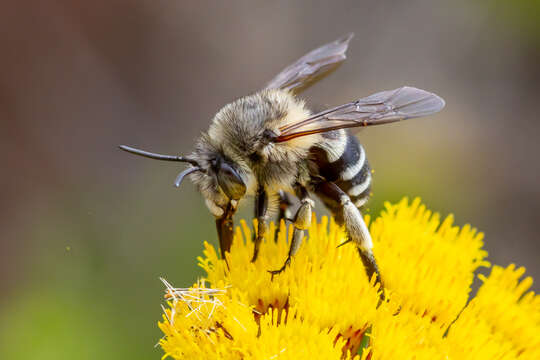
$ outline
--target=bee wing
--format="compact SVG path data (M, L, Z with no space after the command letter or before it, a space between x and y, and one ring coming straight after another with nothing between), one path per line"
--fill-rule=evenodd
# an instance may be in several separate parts
M383 91L361 99L316 114L307 119L280 128L280 134L276 137L275 142L284 142L298 137L340 129L384 124L433 114L441 110L445 105L445 101L435 94L412 87L405 86L394 90Z
M354 34L351 33L343 37L313 50L286 68L276 76L266 85L265 89L287 89L294 93L298 93L302 91L327 75L337 68L346 58L346 53L348 45Z

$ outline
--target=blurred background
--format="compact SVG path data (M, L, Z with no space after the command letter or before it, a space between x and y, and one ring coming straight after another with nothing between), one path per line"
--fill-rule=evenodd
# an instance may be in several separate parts
M311 49L352 31L357 35L350 44L349 59L339 70L303 95L314 108L337 105L381 90L392 89L407 84L439 93L448 103L443 112L429 118L364 130L360 135L376 173L370 212L376 216L385 200L396 201L403 196L420 196L430 208L445 215L453 211L458 225L470 223L486 233L486 245L491 261L505 266L511 262L526 266L529 274L540 280L538 228L540 221L540 127L538 104L540 97L540 7L538 1L432 1L232 2L110 0L2 2L0 14L0 146L3 159L0 181L0 357L6 359L159 359L163 352L153 347L161 335L155 323L161 318L162 285L157 277L163 276L176 286L190 286L201 273L195 265L205 239L215 243L214 222L191 183L173 189L172 182L182 166L137 158L117 150L117 144L129 144L162 153L186 154L220 106L258 89L284 67ZM239 215L250 217L250 202Z

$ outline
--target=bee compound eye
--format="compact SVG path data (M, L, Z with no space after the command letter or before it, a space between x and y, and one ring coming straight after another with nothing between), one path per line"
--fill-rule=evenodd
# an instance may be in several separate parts
M217 180L219 185L225 194L232 200L238 200L245 194L246 190L246 186L242 179L236 170L228 164L224 162L220 162L217 174Z

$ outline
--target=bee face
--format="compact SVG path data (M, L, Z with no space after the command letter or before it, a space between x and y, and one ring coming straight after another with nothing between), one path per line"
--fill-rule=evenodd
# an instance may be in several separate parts
M236 204L246 193L250 177L249 173L246 168L240 165L224 153L220 144L213 139L207 134L203 134L197 143L196 149L191 156L196 159L201 171L190 174L190 180L194 183L198 190L203 196L206 204L211 213L215 216L221 216L227 204L232 201Z

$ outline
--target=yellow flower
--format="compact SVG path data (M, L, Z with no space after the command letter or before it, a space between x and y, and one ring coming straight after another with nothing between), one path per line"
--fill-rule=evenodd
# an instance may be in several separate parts
M392 311L389 307L384 307L379 310L370 335L370 351L372 356L372 360L416 359L420 360L443 359L448 359L448 349L443 337L444 331L436 324L426 317L421 317L410 311L405 309L397 312Z
M355 353L364 333L374 318L376 306L379 300L378 288L369 283L361 261L354 246L337 247L345 238L345 233L331 221L328 231L328 220L324 217L321 222L313 221L309 231L309 238L284 272L272 278L268 270L280 268L288 253L288 244L285 240L285 226L282 222L278 242L274 241L274 226L272 226L265 241L261 246L259 259L254 263L250 262L253 251L250 228L242 221L243 231L237 230L230 252L227 256L228 265L218 257L216 250L205 242L204 258L199 258L200 264L207 273L206 279L212 284L222 281L245 293L249 304L253 305L258 312L264 313L269 309L285 310L289 307L297 307L299 315L322 328L331 327L338 330L349 342L347 346ZM292 236L291 230L288 237Z
M513 264L505 268L494 266L489 277L479 276L484 282L475 298L470 302L450 329L448 339L455 344L461 344L461 346L454 346L455 350L463 350L459 354L460 358L467 359L477 358L472 354L481 354L491 358L510 359L516 358L525 359L540 359L540 296L528 291L532 284L532 278L528 277L519 282L525 271L523 267L516 269ZM476 335L482 333L482 338Z
M268 271L281 267L288 251L287 233L289 240L292 232L281 222L278 240L274 241L275 226L271 225L256 262L250 262L253 251L251 230L244 221L237 229L227 261L220 259L215 248L205 242L204 256L199 258L199 264L206 272L205 280L211 288L200 283L189 289L174 289L168 285L169 307L159 325L165 335L160 343L167 356L177 359L319 359L505 359L540 359L540 299L533 292L525 293L533 281L529 277L519 283L525 269L494 267L475 298L467 304L475 270L482 266L489 266L483 246L483 235L467 225L461 228L455 227L451 216L441 221L439 215L428 210L416 199L410 203L406 198L395 205L386 204L386 209L370 226L376 256L385 286L386 301L380 302L378 285L367 279L363 266L353 245L338 247L346 238L344 231L324 216L320 222L313 221L307 239L286 270L273 278Z
M164 310L163 321L159 325L165 336L159 342L165 353L164 358L169 356L176 359L202 359L211 354L215 354L217 358L232 359L240 358L246 350L245 339L256 339L258 328L253 318L251 308L242 302L242 294L232 289L212 289L206 288L204 282L195 285L190 289L174 289L169 285L167 289L168 304L169 308Z
M190 289L175 289L169 286L167 292L171 300L168 303L169 308L165 310L163 321L158 324L165 335L159 342L166 354L162 358L170 357L177 359L319 359L339 359L344 341L336 341L338 331L327 329L321 329L312 326L297 315L296 309L290 308L288 312L271 311L256 318L252 308L244 304L242 294L231 289L224 290L206 288L203 282L195 285Z
M483 249L483 234L466 224L462 229L453 225L452 214L441 221L440 215L427 210L417 197L410 205L406 198L395 205L385 204L386 209L370 228L374 243L374 252L379 265L385 286L399 304L419 315L431 318L443 327L447 327L456 317L466 304L474 277L474 271L481 266L490 266L484 259L488 255Z

